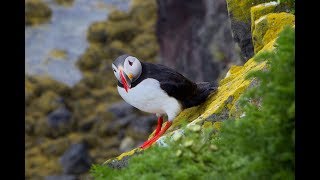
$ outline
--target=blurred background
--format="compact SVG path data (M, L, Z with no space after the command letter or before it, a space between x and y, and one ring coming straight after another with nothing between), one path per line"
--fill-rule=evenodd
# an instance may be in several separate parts
M169 66L194 81L217 81L224 76L230 65L242 65L248 57L243 55L233 39L225 0L89 0L25 0L25 142L25 179L71 179L89 179L88 170L93 163L102 163L108 159L138 146L145 140L155 127L157 121L155 115L141 112L124 102L118 94L116 87L116 82L110 65L116 57L125 53L130 54L143 61L159 63ZM254 53L247 50L247 54Z

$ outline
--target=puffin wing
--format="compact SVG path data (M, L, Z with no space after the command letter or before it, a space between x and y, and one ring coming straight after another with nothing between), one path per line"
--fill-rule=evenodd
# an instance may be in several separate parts
M159 64L144 63L147 67L149 76L159 81L161 89L163 89L169 96L173 97L181 102L182 105L185 106L185 103L193 97L197 91L197 85L179 73L163 65Z

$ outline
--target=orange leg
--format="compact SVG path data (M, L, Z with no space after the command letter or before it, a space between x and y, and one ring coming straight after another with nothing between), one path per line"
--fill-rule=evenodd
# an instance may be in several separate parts
M165 126L166 127L162 128L160 132L152 138L146 143L144 143L141 147L142 149L146 149L148 148L161 137L172 124L172 122L168 121Z
M162 126L163 121L163 117L161 115L158 119L158 122L157 127L155 133L153 137L157 135L160 131ZM140 147L142 147L149 143L149 142L152 138L151 139L144 142Z

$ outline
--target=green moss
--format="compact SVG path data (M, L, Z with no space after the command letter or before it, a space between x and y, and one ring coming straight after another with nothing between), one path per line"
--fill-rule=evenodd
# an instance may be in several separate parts
M221 130L215 133L210 130L210 128L202 133L195 132L185 129L185 135L177 141L167 141L168 147L155 146L129 159L129 166L120 170L118 169L112 169L107 166L94 165L91 170L91 174L97 179L148 179L152 178L161 179L265 179L294 179L295 162L294 139L291 135L294 133L295 109L295 74L294 69L295 65L294 50L294 30L291 28L285 28L276 41L276 50L262 53L254 58L259 61L266 60L270 68L266 70L258 70L253 73L247 78L253 77L259 79L260 83L255 87L246 92L241 98L240 104L246 115L238 119L230 119L219 124L215 128ZM257 106L249 102L247 98L256 98L258 97L262 98L261 108L257 110ZM123 155L137 154L137 149Z
M254 25L255 29L253 29L252 34L255 54L259 51L267 44L272 40L278 36L278 35L281 31L286 25L291 25L293 26L295 22L295 17L293 14L287 13L281 12L283 13L270 13L266 15L261 17L257 20L254 22L255 26Z
M43 23L49 21L52 14L52 10L50 9L48 5L41 0L26 0L25 3L25 24L28 25L34 25Z

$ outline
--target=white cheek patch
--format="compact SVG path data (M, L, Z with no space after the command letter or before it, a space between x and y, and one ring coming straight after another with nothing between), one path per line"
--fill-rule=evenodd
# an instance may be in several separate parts
M142 71L142 67L140 61L136 58L132 56L128 56L125 60L124 65L124 71L126 74L131 76L131 78L136 79L139 77ZM132 64L131 66L129 62L132 62Z

